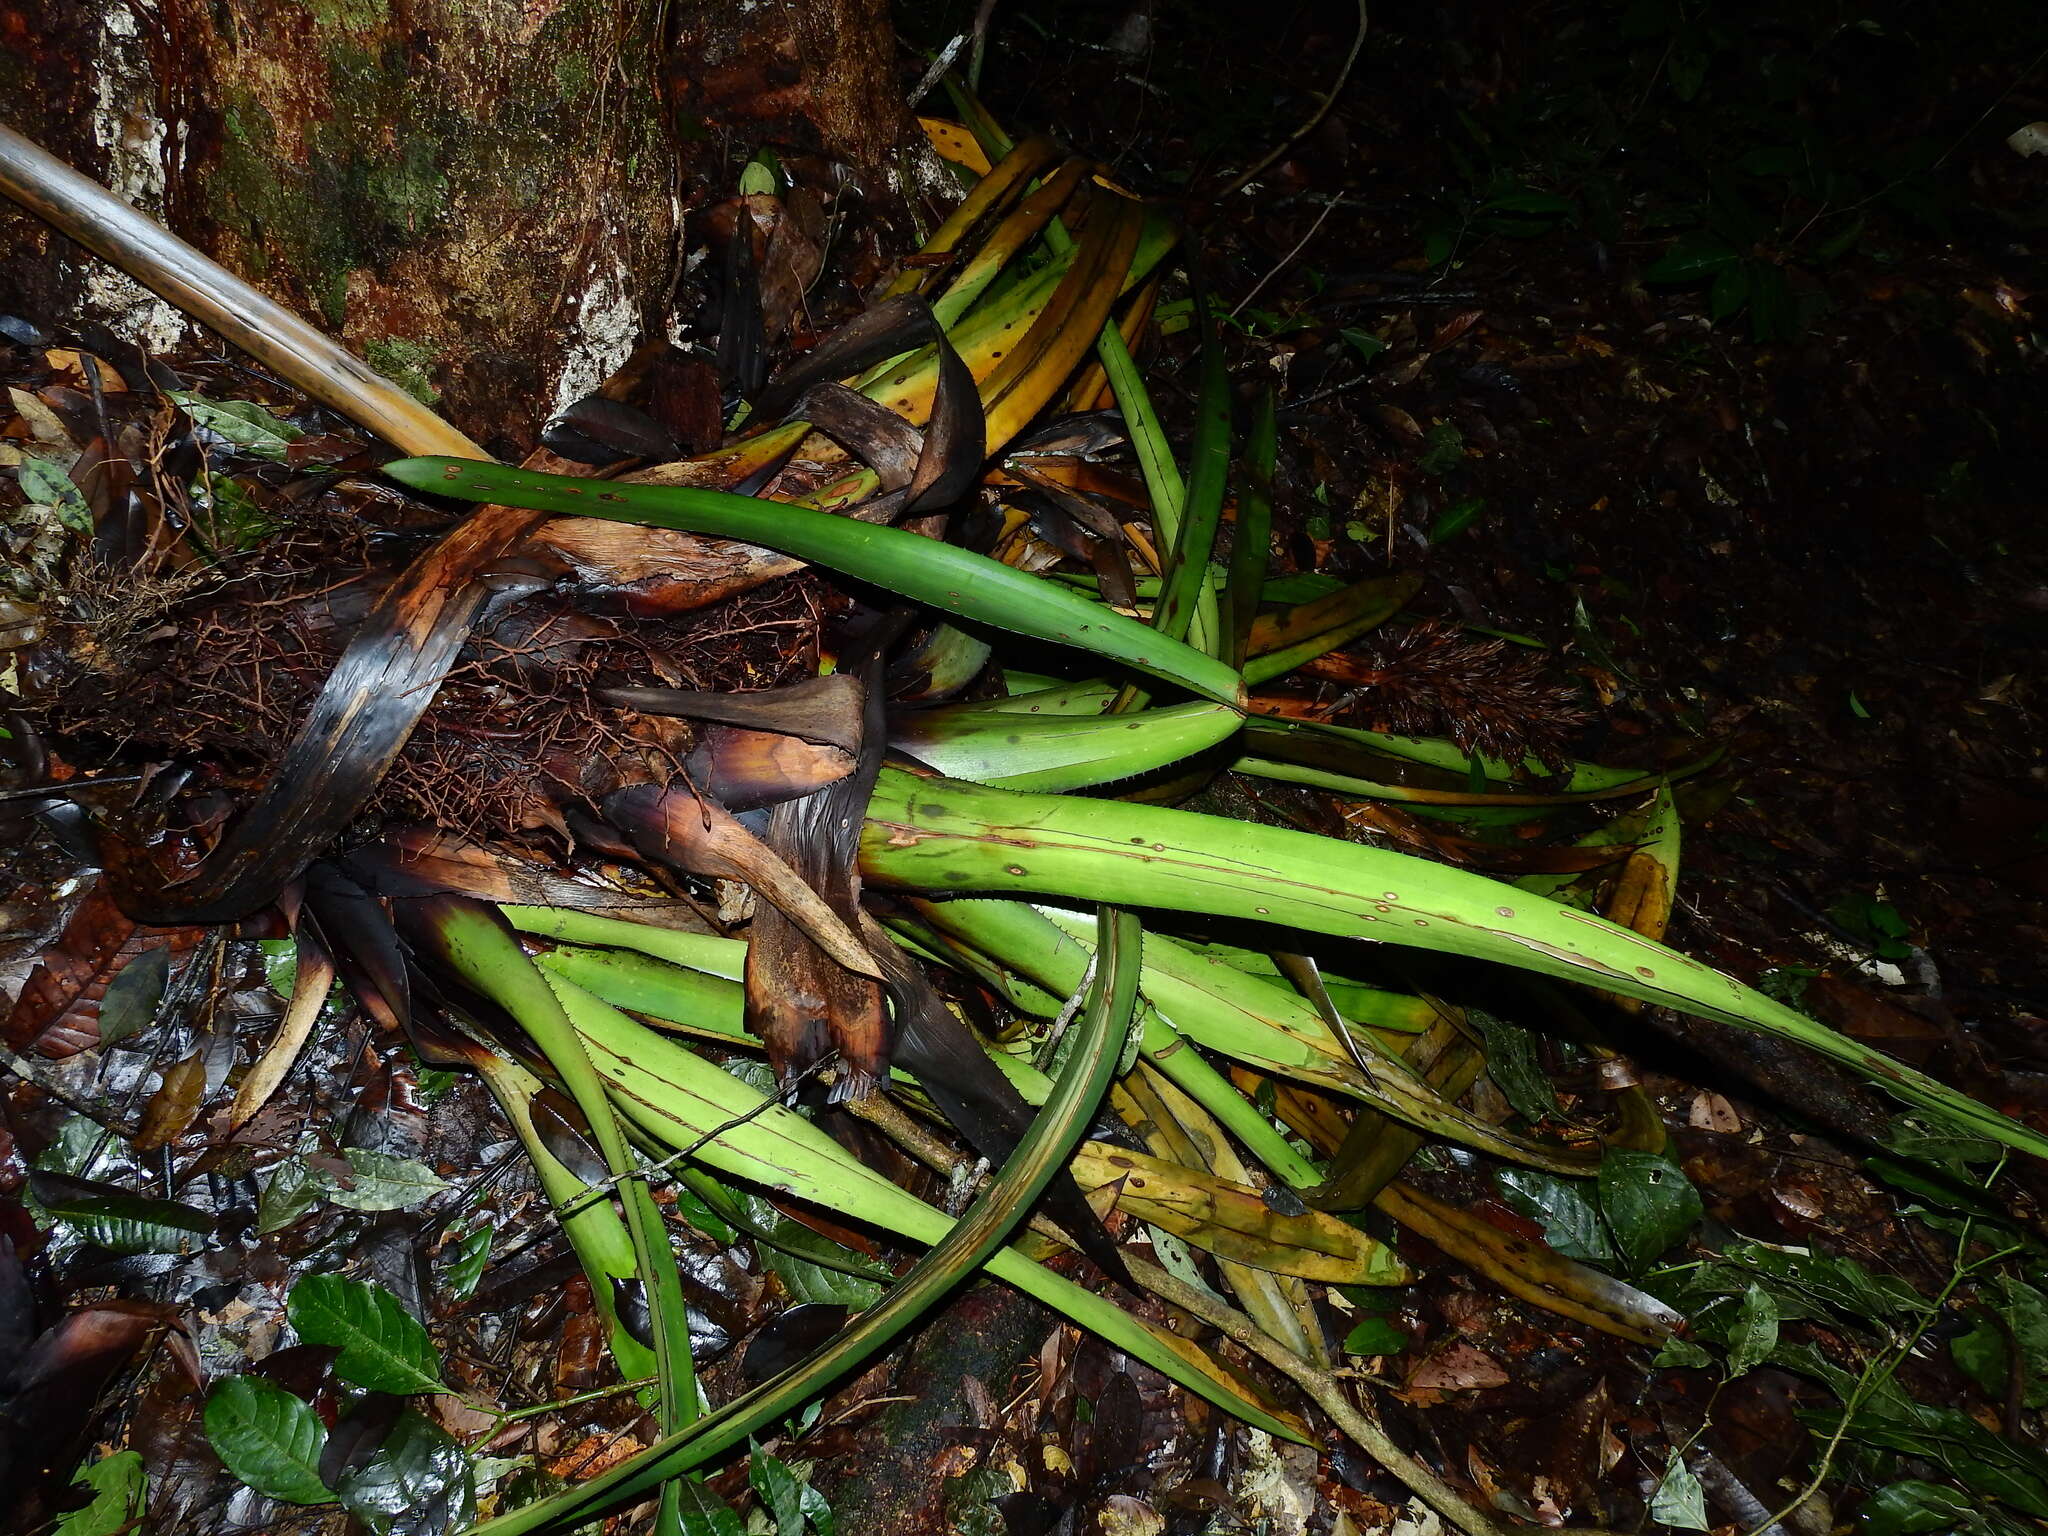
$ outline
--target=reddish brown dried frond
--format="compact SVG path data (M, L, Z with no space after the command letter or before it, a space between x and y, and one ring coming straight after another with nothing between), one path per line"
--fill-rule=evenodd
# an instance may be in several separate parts
M1572 688L1550 677L1544 659L1492 638L1474 638L1453 623L1433 619L1384 633L1364 656L1346 654L1320 658L1305 670L1356 688L1345 714L1352 723L1395 734L1449 737L1465 750L1514 761L1527 754L1553 764L1561 762L1565 740L1589 719Z

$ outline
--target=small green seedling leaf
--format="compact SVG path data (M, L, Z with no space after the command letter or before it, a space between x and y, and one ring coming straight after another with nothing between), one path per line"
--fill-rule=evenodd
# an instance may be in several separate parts
M1359 328L1347 327L1339 330L1339 338L1357 353L1361 363L1368 363L1388 349L1388 343L1377 335Z
M117 1536L135 1528L145 1509L148 1479L140 1453L125 1449L81 1466L72 1479L73 1485L92 1488L94 1497L87 1505L64 1516L57 1525L52 1536Z
M1751 1284L1744 1293L1736 1319L1730 1330L1728 1372L1730 1378L1741 1376L1768 1358L1777 1345L1779 1332L1779 1309L1772 1295L1756 1284Z
M1716 1364L1713 1355L1699 1344L1688 1339L1674 1335L1663 1342L1651 1363L1657 1368L1711 1369Z
M403 1395L442 1391L439 1356L425 1329L388 1290L378 1285L325 1274L308 1276L294 1287L287 1301L288 1320L304 1342L339 1348L334 1370L345 1380L368 1389Z
M1346 1353L1361 1356L1376 1356L1396 1354L1406 1348L1409 1341L1406 1334L1386 1318L1375 1316L1360 1321L1347 1333L1343 1346Z
M1487 504L1484 497L1468 496L1454 502L1435 518L1427 535L1432 546L1439 545L1467 528L1485 512Z
M326 1428L309 1404L264 1378L239 1374L218 1384L209 1395L203 1415L209 1441L227 1469L254 1491L287 1502L309 1505L330 1502L335 1496L319 1477L318 1468L327 1437Z
M1652 1498L1650 1509L1650 1519L1675 1528L1705 1531L1711 1528L1706 1514L1703 1488L1698 1477L1674 1454Z

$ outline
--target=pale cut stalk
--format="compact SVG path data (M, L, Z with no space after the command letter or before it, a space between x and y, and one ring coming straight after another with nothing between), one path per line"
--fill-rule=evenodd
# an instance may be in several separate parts
M303 926L296 936L296 965L293 993L276 1035L238 1088L228 1117L231 1130L240 1129L259 1111L288 1076L321 1013L336 974L335 964L324 948Z
M0 191L205 325L294 385L386 441L413 455L441 455L487 461L492 457L462 433L317 330L95 182L65 164L16 131L0 123Z

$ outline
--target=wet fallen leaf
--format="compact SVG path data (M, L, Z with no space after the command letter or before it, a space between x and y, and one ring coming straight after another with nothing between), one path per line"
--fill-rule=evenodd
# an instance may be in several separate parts
M1511 1378L1499 1362L1470 1343L1460 1340L1420 1361L1408 1376L1406 1385L1411 1392L1444 1392L1488 1389L1507 1385Z
M160 1085L145 1106L140 1127L132 1143L137 1152L144 1153L158 1150L172 1142L188 1128L196 1117L206 1089L205 1051L202 1045L164 1071Z

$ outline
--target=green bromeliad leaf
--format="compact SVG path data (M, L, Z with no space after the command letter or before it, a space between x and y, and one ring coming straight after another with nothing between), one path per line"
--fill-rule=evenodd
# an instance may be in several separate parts
M464 499L687 531L759 544L892 591L950 615L1088 651L1226 704L1238 704L1243 696L1241 679L1229 666L1059 585L1018 572L994 560L899 529L711 490L589 481L455 459L414 457L386 466L386 474L414 488Z
M2048 1139L1921 1073L1775 1002L1732 978L1613 923L1469 872L1354 843L1160 807L1017 793L884 770L873 798L861 850L862 871L873 884L898 888L1039 895L1190 912L1408 946L1503 963L1799 1042L1859 1072L1902 1100L1936 1111L1946 1122L2038 1156L2048 1156Z
M1243 718L1233 707L1211 703L1191 703L1119 715L1029 714L980 708L936 710L901 716L891 727L891 745L952 778L1019 789L1059 791L1093 787L1168 766L1219 744L1238 730Z
M949 1218L860 1163L809 1121L781 1106L669 1038L657 1034L567 982L550 978L620 1109L649 1134L671 1145L696 1148L691 1155L726 1174L788 1193L918 1241L936 1244L952 1226ZM1293 1432L1171 1352L1171 1341L1148 1330L1111 1302L1004 1248L988 1261L990 1272L1035 1296L1231 1411L1275 1433Z

